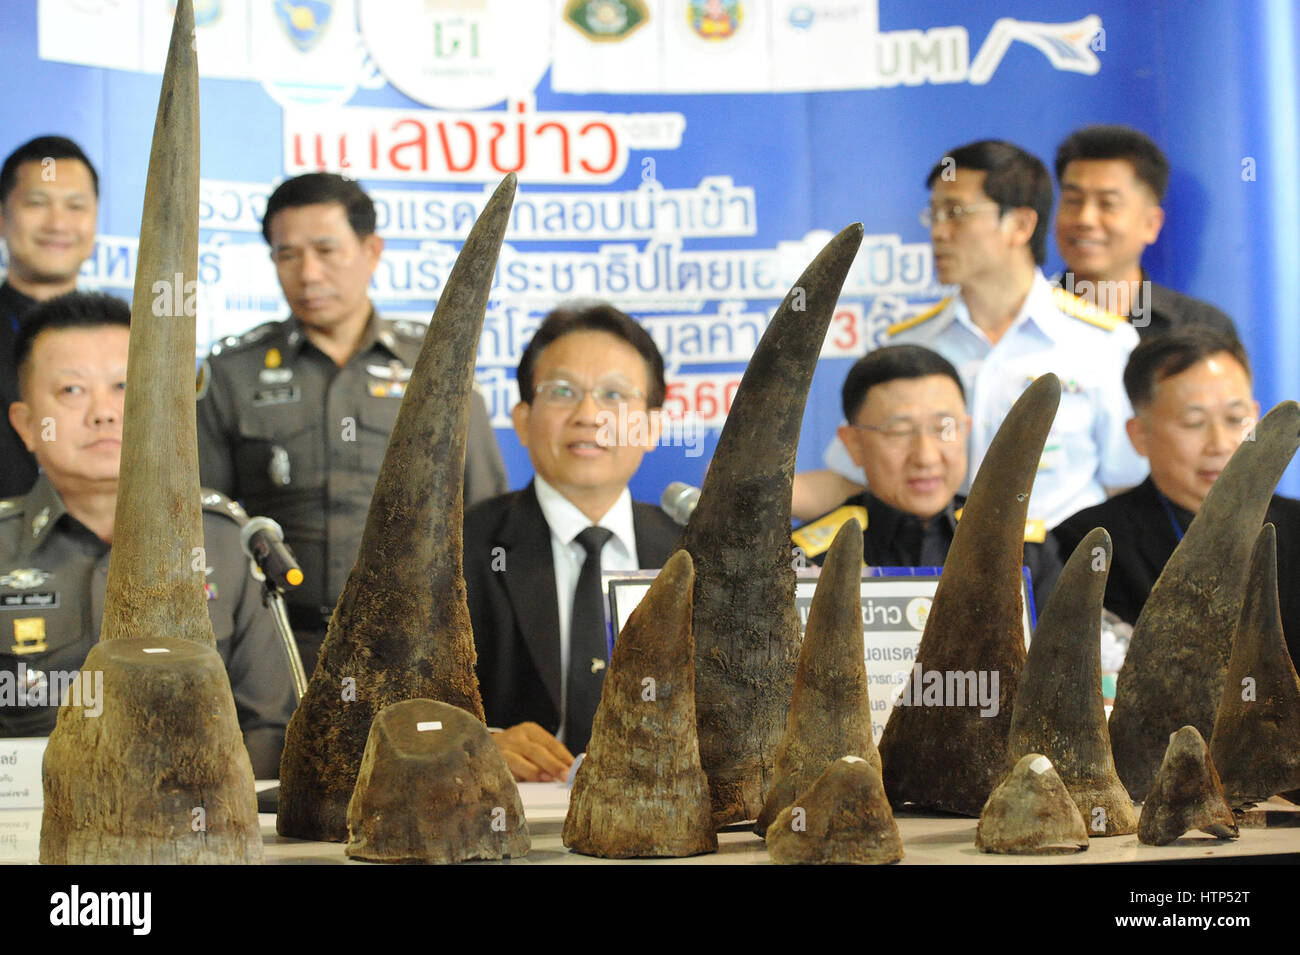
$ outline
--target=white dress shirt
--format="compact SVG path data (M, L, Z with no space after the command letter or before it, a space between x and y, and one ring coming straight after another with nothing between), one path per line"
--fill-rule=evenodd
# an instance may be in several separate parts
M576 506L550 485L539 474L534 476L534 486L539 505L550 529L559 626L561 661L561 718L557 738L564 743L566 723L567 683L570 656L570 628L575 588L587 553L574 538L593 523ZM601 550L601 572L639 569L630 492L626 487L597 525L612 531L612 535Z
M1122 372L1139 336L1126 320L1108 329L1062 310L1051 285L1038 269L1021 311L995 345L973 321L960 295L952 298L932 317L888 335L886 344L915 344L931 348L952 362L961 377L972 421L969 443L969 469L960 493L966 493L1002 420L1030 381L1052 371L1062 380L1061 402L1043 451L1029 504L1029 517L1043 520L1049 529L1078 511L1106 500L1106 487L1126 488L1144 480L1148 469L1129 441L1124 424L1133 414L1122 383ZM826 450L825 463L829 468L857 482L866 483L837 437Z

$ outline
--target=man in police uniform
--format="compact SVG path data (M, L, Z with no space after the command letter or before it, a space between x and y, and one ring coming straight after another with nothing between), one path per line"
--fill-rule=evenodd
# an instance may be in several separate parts
M1128 422L1128 433L1136 449L1150 461L1150 477L1137 487L1068 518L1055 532L1062 546L1072 548L1096 526L1106 527L1113 540L1113 557L1104 600L1104 606L1130 625L1135 623L1154 584L1228 460L1253 428L1260 409L1253 396L1249 360L1237 337L1213 329L1191 326L1146 339L1134 350L1123 376L1136 415ZM1300 572L1300 501L1274 495L1264 518L1276 527L1280 603L1283 626L1293 661L1300 665L1300 590L1293 584Z
M289 611L307 675L312 674L330 615L355 560L373 490L404 391L424 335L424 326L380 319L368 299L368 286L383 247L372 202L354 181L323 173L303 175L282 183L269 198L262 228L292 315L216 345L200 373L198 414L200 473L203 484L240 500L249 511L277 519L301 564L305 582L289 596ZM507 490L505 471L482 398L476 394L471 404L465 475L465 505Z
M28 494L0 502L0 736L47 736L55 724L59 700L49 698L82 663L99 636L115 520L130 313L128 305L110 296L75 292L37 306L30 314L16 345L22 400L9 406L8 417L43 470ZM209 564L205 589L218 650L226 665L246 746L258 778L276 777L286 726L295 704L286 652L239 546L240 527L228 498L203 490L204 553Z
M931 202L920 218L931 231L936 276L942 284L959 286L960 294L888 329L887 344L916 343L936 350L957 368L971 404L970 473L974 474L1005 415L1030 381L1046 373L1056 372L1062 383L1061 403L1046 444L1029 505L1029 518L1044 521L1049 529L1082 507L1105 500L1108 490L1130 487L1144 477L1147 470L1128 442L1123 429L1131 411L1120 380L1124 364L1138 336L1123 318L1107 313L1048 283L1039 267L1044 260L1052 193L1050 176L1041 161L1010 143L984 140L958 148L935 165L927 179ZM862 486L865 477L837 439L826 453L834 484L810 495L796 484L797 514L805 517L820 502L822 512Z
M916 345L897 345L874 350L851 367L841 392L846 423L838 433L853 461L864 469L869 489L846 500L838 509L799 528L792 538L804 556L821 565L838 530L848 520L855 517L863 527L865 563L874 566L916 567L943 566L953 538L964 499L955 494L967 475L966 435L970 425L963 388L956 369L938 353ZM1040 613L1062 567L1054 543L1041 520L1026 524L1024 564L1030 568L1035 606Z
M7 247L8 271L0 290L0 410L19 400L13 350L24 317L37 303L74 290L79 268L95 249L98 179L94 166L75 142L59 136L41 136L18 147L5 160L0 172L0 232ZM37 464L5 417L0 423L0 499L27 492L36 480Z
M1150 281L1140 261L1146 247L1156 241L1164 221L1162 202L1169 180L1169 163L1160 148L1143 133L1125 126L1090 126L1072 133L1058 148L1054 166L1061 190L1055 223L1056 242L1067 267L1057 284L1092 303L1127 316L1142 338L1189 325L1205 326L1223 334L1237 335L1233 321L1216 307Z

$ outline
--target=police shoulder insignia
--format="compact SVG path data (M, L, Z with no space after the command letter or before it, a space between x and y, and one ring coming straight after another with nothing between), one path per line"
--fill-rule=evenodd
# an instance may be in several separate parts
M866 508L860 505L845 505L797 529L792 535L793 543L802 550L804 556L813 557L820 555L829 548L839 530L848 520L856 518L865 531L868 524L868 516Z
M232 336L223 340L223 344L228 348L244 348L262 341L274 333L284 324L280 321L271 321L255 327L236 337Z
M1100 308L1062 288L1054 287L1052 293L1054 302L1063 313L1097 327L1110 331L1128 322L1124 317Z
M18 514L20 511L21 498L8 499L0 500L0 518L5 516Z
M1023 540L1032 543L1045 543L1047 529L1045 521L1041 519L1030 519L1026 521ZM954 513L954 519L960 521L964 508L957 508Z
M223 516L232 520L241 525L247 522L248 516L240 504L217 491L205 487L200 489L201 504L203 511Z
M418 322L406 320L395 320L390 323L393 331L402 336L418 340L422 340L428 326Z
M892 336L917 326L935 317L950 303L951 298L944 298L933 306L912 317L905 319L890 326L886 330L886 335Z

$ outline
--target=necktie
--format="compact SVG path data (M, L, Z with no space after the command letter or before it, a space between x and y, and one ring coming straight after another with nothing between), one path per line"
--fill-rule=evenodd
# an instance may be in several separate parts
M605 669L607 645L603 597L601 590L601 550L613 532L600 526L591 526L579 533L575 539L587 553L575 589L569 635L570 649L566 695L565 742L568 749L575 754L585 751L590 737L593 718L600 699Z

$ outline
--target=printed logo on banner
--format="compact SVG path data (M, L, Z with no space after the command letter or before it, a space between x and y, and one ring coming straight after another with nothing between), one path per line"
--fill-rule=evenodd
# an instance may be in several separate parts
M797 29L805 30L811 28L815 15L813 10L810 6L804 5L799 5L794 7L789 11L788 18L791 25Z
M564 12L564 18L590 40L598 42L622 40L649 20L650 14L643 0L570 0Z
M201 28L213 25L220 20L223 10L223 0L198 0L193 5L193 10L196 28ZM174 17L175 2L170 3Z
M334 0L275 0L274 7L275 17L294 46L302 53L310 52L321 40L327 28L334 10Z
M744 9L740 0L688 0L687 18L692 30L705 40L722 40L730 38L740 29L744 16Z
M816 5L801 3L793 5L788 11L787 20L792 27L798 30L810 30L816 22L835 21L843 22L866 20L868 12L867 5L861 0L854 0L854 2L820 3ZM868 21L874 23L874 17Z
M501 0L358 0L360 30L368 52L385 78L401 92L423 104L443 109L483 109L510 97L531 95L550 64L555 23L552 4Z
M361 82L365 53L355 28L355 0L278 0L273 4L256 3L249 6L249 43L252 78L260 81L267 94L282 107L340 105L350 100Z

